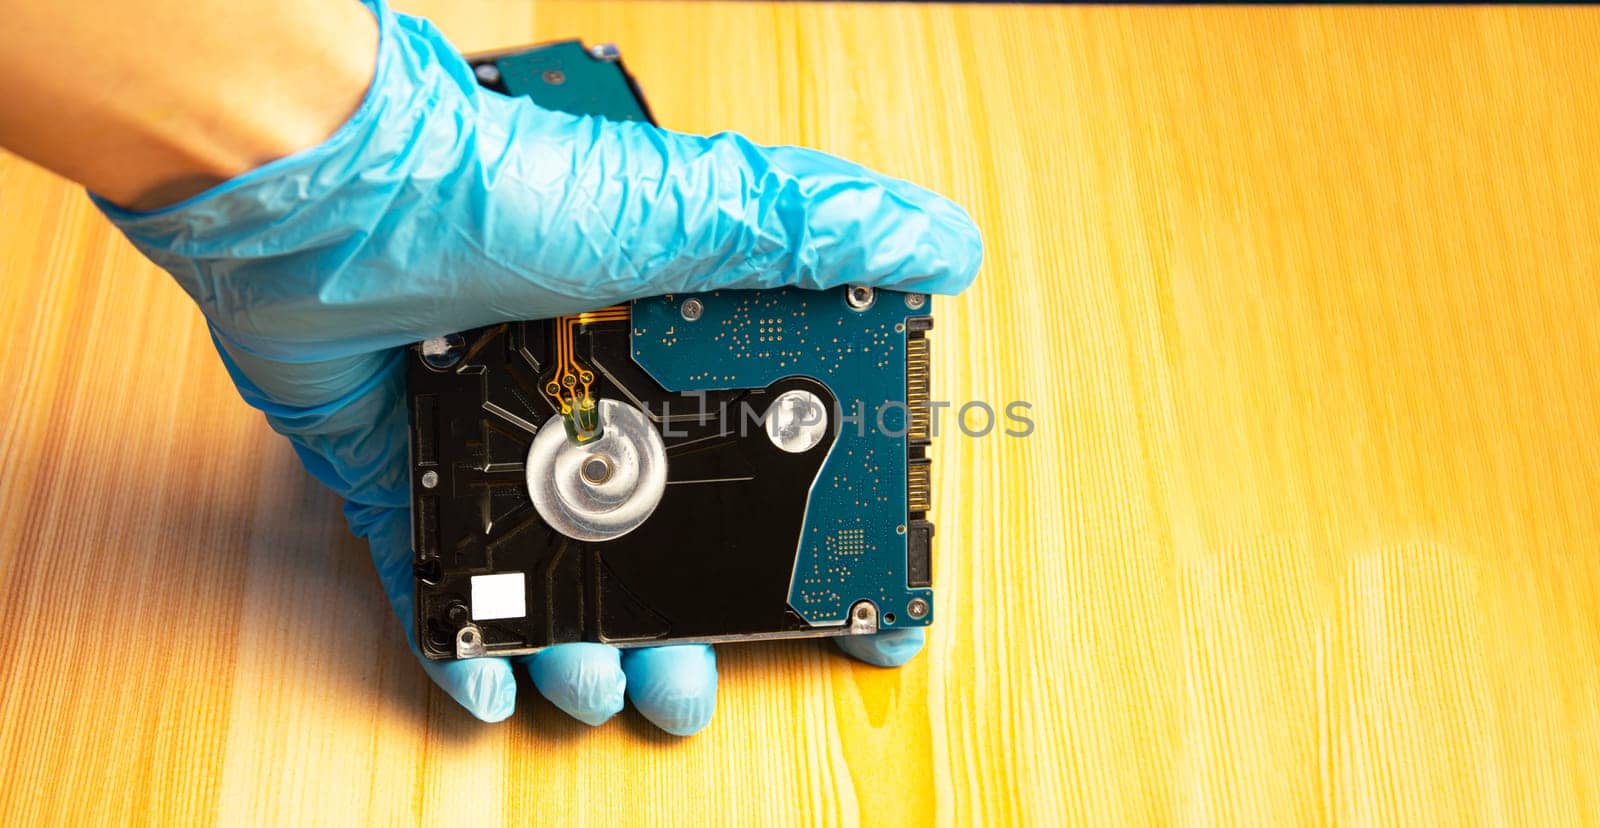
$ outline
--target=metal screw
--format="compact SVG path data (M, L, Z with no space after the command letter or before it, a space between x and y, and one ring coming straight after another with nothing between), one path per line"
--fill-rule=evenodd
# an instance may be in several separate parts
M701 301L697 299L692 298L684 301L681 306L681 317L687 321L694 321L700 319L704 309Z
M923 308L926 304L927 298L924 294L916 293L910 293L905 295L905 303L908 308L914 310Z
M846 295L847 303L853 310L864 310L872 305L875 297L874 290L870 287L857 285L849 287Z
M421 477L421 483L424 488L428 489L432 489L436 487L439 481L439 477L436 471L428 470Z
M923 598L913 598L907 605L907 612L912 618L917 619L923 618L927 615L929 608L928 604Z
M849 630L851 634L864 634L877 632L879 628L877 607L869 601L862 600L855 603L850 612Z
M455 642L456 658L462 658L481 657L487 653L481 633L477 626L469 624L457 631Z
M474 67L474 74L481 83L492 84L499 82L501 78L501 74L496 65L489 63L484 63Z
M560 85L565 83L566 77L562 71L553 69L547 70L542 74L542 78L546 83L554 85Z

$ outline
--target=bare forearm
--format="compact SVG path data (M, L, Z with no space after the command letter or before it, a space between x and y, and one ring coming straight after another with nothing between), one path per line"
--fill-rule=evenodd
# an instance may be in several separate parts
M236 0L163 0L62 3L45 0L0 0L0 130L0 145L73 180L120 205L144 210L174 202L260 165L322 141L356 110L371 78L378 44L375 20L353 0L281 0L253 3Z

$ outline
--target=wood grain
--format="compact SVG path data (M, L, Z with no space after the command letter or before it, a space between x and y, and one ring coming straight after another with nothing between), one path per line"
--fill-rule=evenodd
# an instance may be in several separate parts
M925 654L899 672L856 665L815 644L722 647L718 719L692 740L664 738L632 713L593 731L564 718L526 688L513 721L484 727L454 708L417 670L335 503L233 392L186 297L108 228L77 190L11 157L0 157L0 429L0 821L276 824L1049 824L1600 823L1600 455L1597 296L1600 227L1600 18L1593 9L1109 9L807 4L438 2L412 3L468 50L574 35L618 42L666 126L821 147L935 188L968 206L985 232L988 259L976 288L936 304L935 390L943 400L1030 401L1037 429L1029 438L944 436L935 453L939 621Z

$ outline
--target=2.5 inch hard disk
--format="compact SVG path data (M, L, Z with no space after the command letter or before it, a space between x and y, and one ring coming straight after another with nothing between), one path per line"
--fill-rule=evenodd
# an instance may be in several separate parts
M408 353L417 640L429 659L521 654L559 643L589 641L626 645L858 634L925 625L932 621L929 441L928 297L857 286L818 292L790 289L663 296L556 318L497 325L427 340ZM505 95L525 95L547 108L617 119L652 120L613 48L570 41L475 58L479 82Z

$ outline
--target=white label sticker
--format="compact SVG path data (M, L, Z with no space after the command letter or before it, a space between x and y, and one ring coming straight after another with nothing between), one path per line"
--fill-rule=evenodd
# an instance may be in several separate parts
M475 621L526 617L524 574L519 571L499 574L471 576L471 616Z

